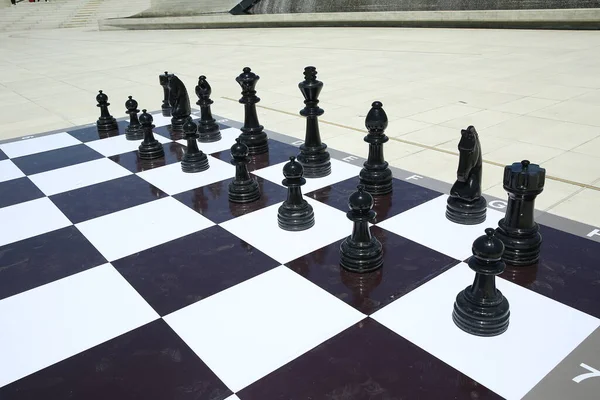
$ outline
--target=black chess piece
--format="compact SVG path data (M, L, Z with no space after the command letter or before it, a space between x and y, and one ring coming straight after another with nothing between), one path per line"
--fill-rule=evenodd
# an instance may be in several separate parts
M183 132L183 126L187 121L191 114L191 109L189 96L186 88L183 82L174 74L170 74L168 78L169 99L169 103L171 107L171 123L172 131L177 132Z
M482 223L486 220L487 202L481 193L482 167L482 151L477 131L472 125L465 129L461 130L461 139L458 144L459 156L459 163L457 171L457 179L450 191L450 195L447 201L446 218L455 223L465 225L474 225Z
M268 152L268 138L263 126L259 122L256 109L256 104L261 100L256 95L255 87L260 77L251 71L250 67L245 67L242 73L235 79L242 88L242 96L238 103L244 104L245 111L244 114L244 124L241 128L240 140L248 146L250 157Z
M199 77L198 84L195 88L195 92L199 100L195 103L200 107L201 115L200 120L198 125L199 139L200 142L213 142L221 140L221 134L219 126L215 119L212 117L211 106L214 102L210 98L212 91L210 84L206 81L206 77L203 75Z
M145 160L153 160L159 158L164 157L164 149L162 144L154 138L153 129L155 126L153 123L153 118L145 108L139 118L144 135L144 139L138 149L139 158Z
M198 138L197 128L198 128L190 117L183 127L184 136L187 141L187 147L185 153L182 158L181 165L182 171L188 173L195 173L204 171L209 169L209 163L207 155L198 148L197 138Z
M325 111L318 106L319 102L318 98L324 84L316 78L317 74L316 67L309 66L304 68L304 80L297 85L305 98L304 102L305 106L299 113L306 118L306 129L304 142L300 147L300 152L297 157L298 162L303 166L305 178L318 178L326 176L331 173L331 168L330 155L327 149L327 145L321 141L318 119Z
M138 117L138 112L141 111L137 108L139 103L131 97L133 96L128 96L128 100L126 101L125 106L130 117L130 122L128 126L125 131L127 140L139 140L143 139L143 132Z
M283 172L285 178L281 183L288 188L288 193L287 198L278 209L278 224L281 229L288 231L301 231L309 229L314 226L315 222L314 212L312 206L302 197L301 188L307 181L303 176L303 168L301 164L297 162L294 156L291 156L289 162L284 165Z
M504 173L503 186L508 194L508 200L505 215L498 223L498 229L496 235L504 244L506 249L503 258L506 263L512 266L528 266L536 264L539 259L540 248L542 243L542 237L539 231L539 225L534 221L535 201L536 197L543 191L545 182L545 169L536 164L531 164L527 159L520 162L505 166Z
M247 164L249 161L248 152L248 148L245 144L241 142L240 138L236 138L236 142L231 148L231 162L236 168L234 179L229 183L228 192L228 197L231 202L236 203L248 203L253 202L259 199L261 195L258 184L255 179L252 178L248 171Z
M510 315L509 302L496 287L496 276L502 273L505 268L505 263L501 260L505 248L501 240L495 236L495 231L492 227L485 230L486 235L481 236L474 241L472 248L473 255L468 262L469 267L476 273L473 284L469 286L457 295L453 312L453 320L458 327L467 333L478 336L496 336L502 334L508 329Z
M111 115L108 108L110 104L108 101L108 96L101 90L99 90L99 93L96 97L97 105L100 109L100 116L97 122L97 129L99 133L105 133L118 130L117 120Z
M369 143L369 149L367 161L364 163L359 175L361 184L364 185L365 190L373 196L379 196L388 194L392 192L392 172L384 158L383 144L390 140L385 134L385 130L388 125L388 117L383 109L383 105L380 101L375 101L365 119L365 125L368 131L368 135L364 137L364 141Z
M372 209L374 201L373 197L370 193L366 191L364 185L358 185L357 190L349 197L348 204L350 211L347 212L347 218L353 221L353 229L352 234L343 241L340 246L340 265L344 268L353 272L362 273L372 272L382 267L383 263L383 249L382 245L377 238L371 235L369 224L374 222L376 217L376 212Z
M169 102L169 91L168 82L170 75L166 70L164 74L159 75L159 84L163 87L164 95L161 108L162 110L162 115L165 117L171 117L171 106Z

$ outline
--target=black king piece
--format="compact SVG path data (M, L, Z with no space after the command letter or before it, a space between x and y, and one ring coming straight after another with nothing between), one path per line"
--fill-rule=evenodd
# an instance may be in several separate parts
M381 102L375 101L365 119L365 125L368 130L368 135L364 137L364 141L369 143L369 147L368 158L359 174L361 184L364 185L365 190L373 196L378 196L388 194L392 192L392 173L387 162L384 159L383 144L390 140L384 133L388 125L388 119Z
M256 104L261 100L256 95L255 87L260 77L251 71L250 67L245 67L242 73L235 79L242 88L242 96L238 103L244 104L245 109L244 118L244 124L241 128L242 133L240 135L241 142L247 145L249 150L249 156L254 156L268 152L268 140L267 135L264 131L264 127L259 123L256 108Z
M300 82L298 86L304 97L305 108L300 111L300 115L306 117L306 129L304 142L300 147L300 152L297 157L298 162L304 167L304 177L309 178L318 178L326 176L331 173L331 167L330 156L327 150L327 145L321 141L318 119L325 111L318 106L319 101L318 97L323 87L323 82L316 79L317 74L316 67L310 66L304 68L304 81Z
M162 110L162 115L165 117L171 117L171 106L169 100L169 91L168 82L171 74L169 74L167 70L164 74L159 75L159 82L163 89L164 95L161 108Z
M545 169L536 164L531 164L528 160L524 160L519 163L514 163L505 167L504 172L503 186L508 194L508 201L505 216L498 223L498 229L496 235L504 244L506 249L503 258L506 263L512 266L529 266L537 263L543 238L539 232L539 226L534 219L535 199L543 191L545 182Z
M205 76L201 75L195 88L195 92L199 100L195 103L200 107L201 117L198 125L199 141L202 142L213 142L221 140L221 134L219 126L214 118L212 117L211 106L214 102L210 98L212 91L210 84L207 81Z

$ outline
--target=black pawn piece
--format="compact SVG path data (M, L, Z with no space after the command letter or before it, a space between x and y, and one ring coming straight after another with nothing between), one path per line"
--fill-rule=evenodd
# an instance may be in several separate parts
M105 133L113 131L118 130L117 120L110 114L108 107L110 104L108 101L108 97L101 89L96 97L97 105L100 109L100 116L97 122L97 130L101 133Z
M539 225L534 221L535 199L543 191L545 182L545 169L536 164L532 164L527 160L504 167L503 187L508 193L508 200L505 215L499 222L496 236L503 242L506 249L503 258L506 263L512 266L527 266L536 264L539 259L540 248L542 243L542 237L539 231Z
M472 125L465 129L461 130L461 139L458 144L459 156L459 163L457 171L457 179L450 191L450 195L447 201L446 218L455 223L465 225L474 225L482 223L486 220L487 202L481 193L482 171L482 150L477 131Z
M183 125L184 136L187 141L187 146L186 151L182 158L181 165L182 171L188 173L195 173L204 171L210 168L207 155L198 148L197 140L198 136L197 130L197 126L191 118Z
M376 213L372 208L374 203L372 195L366 191L364 185L358 185L357 190L349 197L348 204L350 209L347 213L347 216L354 224L352 235L346 238L340 246L340 265L351 272L364 273L375 271L383 266L383 250L382 245L377 238L371 235L369 225L375 221Z
M244 124L241 128L240 140L248 146L250 157L268 152L268 138L263 126L259 124L256 108L256 103L260 102L260 98L256 96L256 92L255 88L260 77L252 72L250 68L245 67L242 73L235 79L242 88L242 96L239 102L244 105L245 109L244 118Z
M314 214L312 206L302 197L301 188L307 181L303 176L303 168L301 164L296 161L293 155L289 162L284 165L283 172L285 178L281 183L288 188L288 193L287 198L278 209L278 223L280 228L287 231L301 231L309 229L314 226L315 222Z
M139 118L145 138L138 148L139 159L151 160L163 157L164 155L164 149L161 143L154 138L153 131L154 126L152 115L148 114L145 108Z
M199 100L195 103L200 107L201 115L198 127L199 137L199 142L212 142L219 141L221 138L220 128L215 119L212 117L211 106L214 102L210 98L212 91L210 84L206 81L206 77L202 75L199 77L198 84L195 89L196 94Z
M388 119L381 102L375 101L365 119L365 125L368 130L368 135L364 137L364 141L369 143L368 159L363 165L363 167L359 175L361 184L364 185L365 190L374 196L381 196L392 192L392 173L387 162L384 159L383 144L390 140L384 133L388 125Z
M138 112L141 111L137 108L139 103L131 97L133 96L128 96L128 100L126 101L125 106L130 117L130 122L126 130L126 140L139 140L143 139L143 132L138 117Z
M231 163L236 166L235 178L229 183L228 194L229 200L234 203L249 203L258 200L261 196L258 184L250 175L247 168L247 164L249 161L248 152L248 148L245 144L241 142L240 138L236 138L236 143L230 148L232 158Z
M159 75L159 84L163 87L164 95L161 108L162 110L162 115L165 117L171 117L171 106L169 100L169 91L168 82L170 75L166 70L164 74Z
M304 69L305 80L297 84L305 99L305 108L300 111L300 115L306 117L306 129L304 142L300 147L300 152L297 159L304 169L304 177L309 178L318 178L326 176L331 173L331 168L330 155L327 150L327 145L322 143L318 123L318 117L324 113L324 110L317 106L319 102L318 98L324 83L316 79L317 72L315 67L309 66Z
M492 227L485 230L486 235L480 237L475 240L472 247L473 255L469 260L468 265L476 274L473 284L469 286L457 295L453 312L453 320L458 327L467 333L478 336L497 336L508 330L510 313L508 301L496 287L495 280L497 275L501 274L505 268L505 264L502 260L505 245L495 236L495 231Z

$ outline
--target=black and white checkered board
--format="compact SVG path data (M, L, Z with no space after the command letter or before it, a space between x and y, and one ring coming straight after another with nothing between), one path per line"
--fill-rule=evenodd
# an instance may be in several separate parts
M597 399L600 392L600 243L544 225L540 226L544 241L540 264L524 270L507 270L497 284L511 304L511 322L507 333L490 339L467 335L454 326L451 316L455 295L471 283L475 274L466 266L473 240L502 217L502 211L489 207L487 221L479 226L459 226L444 219L446 195L397 176L393 194L377 201L378 220L371 230L384 245L385 263L381 271L362 275L348 273L338 266L339 244L352 230L346 215L348 195L356 188L360 166L334 157L330 177L309 180L302 190L315 211L316 225L308 231L293 233L278 229L276 213L287 192L281 184L283 164L299 151L295 145L270 138L270 152L256 159L249 167L261 186L262 199L244 207L227 202L227 185L234 175L228 151L240 131L222 124L222 141L198 146L210 156L210 170L196 174L183 174L179 165L186 143L171 138L167 119L155 113L156 137L165 145L165 158L150 164L137 159L137 142L127 141L123 134L99 140L94 125L0 144L0 399L145 399L230 399L253 400L296 399L527 399L534 400Z

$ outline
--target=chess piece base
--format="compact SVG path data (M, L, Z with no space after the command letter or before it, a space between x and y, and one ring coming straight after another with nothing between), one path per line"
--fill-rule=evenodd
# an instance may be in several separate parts
M143 131L139 125L138 127L132 126L128 126L125 132L127 141L128 140L142 140L144 136Z
M286 201L278 208L278 224L281 229L288 231L301 231L309 229L314 226L315 222L314 213L312 206L307 201L303 199L300 206L290 206Z
M472 335L488 337L500 335L508 329L510 316L509 303L499 290L497 290L497 297L491 301L487 300L483 303L478 304L473 302L470 295L471 285L457 295L452 316L455 324L462 330Z
M359 173L360 183L365 186L365 191L369 192L373 196L380 196L388 194L392 192L392 173L388 166L387 161L382 168L374 168L365 166Z
M171 120L171 124L172 130L178 132L183 131L183 126L187 121L189 117L190 116L184 116L182 117L172 117Z
M477 200L470 202L457 197L449 197L447 203L446 218L455 223L463 225L477 225L486 221L487 202L485 198L482 196Z
M536 222L533 228L527 229L511 228L505 225L504 218L499 221L496 236L505 244L505 251L502 258L504 262L512 266L529 266L537 263L539 259L540 249L542 242L542 237L539 231L539 226Z
M218 124L214 123L204 123L200 121L198 130L199 136L198 141L205 143L215 142L221 140L222 136Z
M191 154L187 153L183 156L181 163L181 167L183 172L188 173L196 173L204 171L210 168L207 155L204 153L200 152Z
M118 125L116 120L113 116L112 118L101 118L97 120L97 127L98 131L103 132L109 132L113 131L118 130Z
M161 143L156 140L150 143L143 143L139 146L138 153L140 159L147 160L151 160L164 157L164 149Z
M300 145L300 152L297 157L297 161L303 166L304 176L306 178L319 178L327 176L331 174L331 169L330 154L326 151L327 145L323 143L319 146L313 147L308 147L304 145Z
M235 182L237 181L230 182L228 190L229 190L228 196L230 201L234 203L250 203L255 201L259 199L261 195L258 184L254 179L248 180Z
M242 143L244 143L248 148L248 152L249 156L253 156L263 154L268 152L268 141L267 134L261 130L264 128L261 126L256 130L260 133L254 133L250 130L245 131L242 128L242 132L239 137Z
M381 243L373 236L368 244L362 243L356 243L349 236L344 240L340 246L340 265L347 270L358 273L365 273L372 272L382 267L383 263L383 251Z

